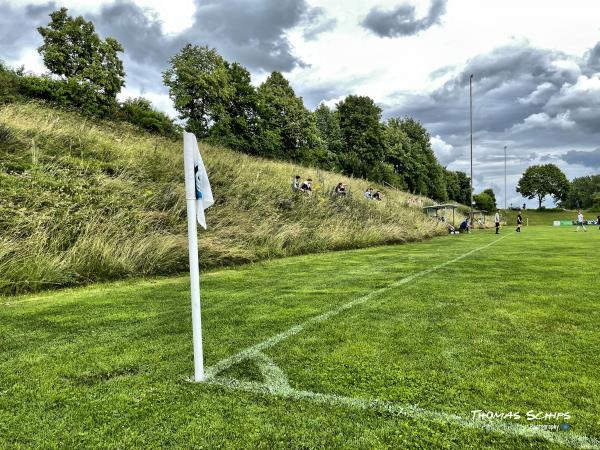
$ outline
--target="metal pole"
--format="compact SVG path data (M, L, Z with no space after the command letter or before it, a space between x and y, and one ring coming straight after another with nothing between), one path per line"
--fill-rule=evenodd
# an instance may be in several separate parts
M201 315L200 290L200 281L198 251L196 205L196 197L194 173L194 153L191 145L184 145L184 159L185 181L187 214L188 230L188 251L190 270L190 285L192 317L193 342L194 362L194 381L199 382L204 381L203 353L202 338ZM183 138L187 141L187 135Z
M505 178L504 188L505 198L505 206L504 210L506 215L507 205L507 146L504 146L504 152Z
M472 90L472 86L473 74L471 74L469 81L470 103L470 220L472 226L473 218L473 113Z

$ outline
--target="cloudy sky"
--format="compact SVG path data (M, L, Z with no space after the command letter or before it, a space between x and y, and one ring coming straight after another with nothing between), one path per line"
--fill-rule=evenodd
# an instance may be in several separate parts
M121 0L114 1L82 0L48 1L0 0L0 60L39 73L45 71L36 49L42 43L35 27L48 22L48 13L62 5L94 22L101 36L115 36L125 47L124 59L128 81L122 97L143 95L168 114L175 115L160 76L170 57L188 42L216 47L227 60L241 62L252 72L254 84L260 84L272 70L282 71L311 109L323 101L332 106L347 94L370 95L383 109L385 117L410 115L423 122L432 135L432 143L440 161L451 169L469 171L469 74L474 73L474 178L476 191L493 186L501 205L504 201L504 145L508 148L508 203L519 204L524 201L513 189L527 165L550 162L558 164L570 178L600 172L600 2L596 0L364 0Z

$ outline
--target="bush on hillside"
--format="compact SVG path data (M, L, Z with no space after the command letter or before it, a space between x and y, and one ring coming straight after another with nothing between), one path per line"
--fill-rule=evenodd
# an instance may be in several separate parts
M37 75L28 74L21 77L20 82L20 91L24 97L49 101L63 107L73 107L79 109L88 114L100 117L104 117L114 113L118 103L109 100L98 94L98 92L86 84L79 83L73 79L62 80L53 78L49 75L35 76Z
M180 128L165 114L153 108L149 100L143 98L127 99L124 103L108 102L95 91L85 84L78 83L72 79L68 80L57 79L47 74L40 76L9 68L0 62L0 104L6 104L30 99L43 100L66 109L76 109L87 115L101 118L110 116L111 118L131 123L149 132L171 138L175 138L181 134Z
M3 62L0 59L0 104L10 103L16 101L20 98L19 85L19 77L15 71L11 70L5 66Z
M140 97L135 99L129 98L125 102L120 103L117 118L136 125L150 132L164 136L171 137L176 137L180 135L180 129L174 124L173 120L163 113L154 109L149 100Z
M114 113L117 107L117 103L106 100L87 84L79 83L73 79L57 79L48 74L38 76L30 73L25 73L22 69L16 70L11 69L0 63L0 105L30 99L45 100L58 106L79 109L85 113L100 117L104 117Z

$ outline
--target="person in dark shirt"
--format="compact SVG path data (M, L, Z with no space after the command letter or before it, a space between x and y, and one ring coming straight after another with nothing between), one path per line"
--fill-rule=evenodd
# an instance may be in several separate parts
M302 183L299 190L306 194L309 195L312 193L312 179L308 178L307 180Z
M347 186L340 182L336 187L334 192L336 196L342 196L346 195L347 191Z
M516 232L521 232L521 229L523 221L522 217L522 213L520 210L517 216L517 225Z
M469 220L470 219L466 218L461 223L459 228L461 232L469 232Z
M381 201L382 199L382 195L380 191L376 191L375 194L373 194L372 198L376 200Z

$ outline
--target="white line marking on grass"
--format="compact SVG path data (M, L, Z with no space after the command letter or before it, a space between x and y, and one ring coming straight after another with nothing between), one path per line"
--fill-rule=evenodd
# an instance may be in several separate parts
M600 449L600 441L590 437L569 432L559 433L509 422L476 420L441 411L427 410L414 405L399 405L391 402L374 399L362 399L293 389L289 384L285 373L263 351L294 335L299 333L311 325L327 320L355 306L365 303L378 295L445 267L493 245L509 235L505 235L498 239L446 262L401 279L383 288L378 289L344 304L339 307L309 319L287 330L221 361L206 370L206 383L225 388L256 394L267 394L287 399L309 401L330 406L351 408L377 412L419 420L424 420L517 437L543 439L548 442L584 449ZM264 379L264 383L237 380L218 376L219 373L244 360L255 360Z
M259 353L273 346L290 337L300 333L309 326L325 321L351 308L365 303L373 298L418 278L422 277L445 267L463 259L477 252L485 249L498 242L509 235L505 235L481 247L479 247L453 259L401 279L385 287L380 288L346 303L334 309L311 318L300 324L294 326L283 332L271 337L264 341L247 348L237 353L218 362L205 371L206 380L210 380L221 372L238 363L246 359L253 358Z
M400 405L385 401L355 398L297 390L289 388L279 390L261 383L218 378L208 381L209 384L235 390L256 394L268 394L287 399L311 401L329 406L350 408L371 411L413 419L452 425L489 432L493 432L513 437L532 438L544 439L549 442L584 449L600 449L600 441L590 437L569 432L553 432L520 424L500 421L488 421L468 419L461 416L445 412L427 410L414 405Z
M264 380L264 384L274 393L285 393L293 391L288 382L287 376L285 374L274 362L270 357L263 353L258 353L254 359L258 366Z

